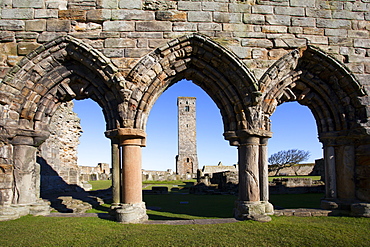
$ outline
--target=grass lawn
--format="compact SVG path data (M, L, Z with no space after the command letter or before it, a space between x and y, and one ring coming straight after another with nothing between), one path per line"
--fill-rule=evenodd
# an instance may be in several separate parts
M1 236L0 241L0 246L124 246L326 246L370 246L370 218L330 217L274 217L270 223L263 223L248 221L233 223L209 225L180 225L176 226L164 225L121 224L116 222L95 218L66 218L25 216L19 219L0 223Z
M233 223L206 225L179 225L175 226L163 225L123 224L112 221L96 218L38 217L26 216L12 221L0 222L0 246L155 246L326 246L370 246L370 218L332 217L274 217L270 223L263 223L248 221ZM149 209L147 212L151 220L178 219L222 218L232 217L232 211L236 197L231 195L197 195L180 193L187 189L184 183L179 192L162 195L144 195L144 200ZM287 208L304 207L317 207L322 196L321 194L271 195L271 203ZM92 181L94 189L103 189L110 186L110 181ZM104 204L94 211L97 212L107 212L110 204ZM174 184L163 185L173 186Z

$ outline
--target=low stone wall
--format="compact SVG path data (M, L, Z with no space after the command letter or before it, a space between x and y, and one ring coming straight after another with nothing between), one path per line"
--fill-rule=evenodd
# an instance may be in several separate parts
M156 171L142 170L142 180L145 181L166 181L183 180L187 180L194 179L198 176L195 174L187 174L179 175L175 173L172 169L168 169L167 171Z
M315 160L315 163L299 164L298 164L291 167L287 167L280 170L278 174L280 176L294 176L296 175L301 176L305 176L309 175L314 176L324 176L325 172L324 171L324 166L323 159L322 159ZM270 171L270 168L268 176L275 176L276 172L277 171Z

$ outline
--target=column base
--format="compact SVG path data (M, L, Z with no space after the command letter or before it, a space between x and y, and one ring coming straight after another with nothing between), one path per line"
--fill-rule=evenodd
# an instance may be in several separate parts
M252 220L264 222L268 222L271 221L271 217L267 216L269 215L273 215L274 212L272 204L266 201L259 201L255 202L245 201L241 201L237 200L236 202L235 200L234 217L238 220Z
M116 221L122 223L140 223L144 222L148 220L148 217L146 213L146 209L145 202L140 202L142 203L130 204L121 204L113 209L115 213Z

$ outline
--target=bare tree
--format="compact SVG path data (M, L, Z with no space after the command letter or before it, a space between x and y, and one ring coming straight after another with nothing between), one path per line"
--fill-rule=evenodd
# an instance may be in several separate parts
M286 167L290 167L308 159L310 156L310 152L308 151L293 149L289 149L291 150L283 150L271 155L268 159L270 166L269 170L274 171L276 171L275 176L277 176L280 170Z

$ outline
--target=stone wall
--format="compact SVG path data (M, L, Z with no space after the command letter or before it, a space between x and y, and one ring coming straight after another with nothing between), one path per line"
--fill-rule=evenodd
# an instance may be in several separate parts
M278 175L281 176L288 176L301 175L305 176L307 175L316 176L320 176L324 177L325 173L323 161L322 159L318 159L320 160L315 160L315 163L302 164L298 164L293 166L284 168L280 170ZM269 176L275 176L276 171L269 171Z
M38 162L41 166L41 191L45 193L63 191L72 188L68 185L74 185L81 186L80 175L80 171L77 162L77 149L82 131L80 124L80 120L76 113L73 112L73 101L67 103L63 103L58 109L51 119L51 122L49 126L51 133L49 138L39 147L40 151L39 153Z
M93 181L98 180L107 180L111 179L111 172L110 165L105 163L97 163L99 164L95 167L85 166L79 166L79 171L80 179L81 183L87 182L93 180Z
M369 55L370 44L369 33L370 25L369 4L368 0L333 1L279 0L251 0L243 1L231 0L209 1L101 0L80 1L74 0L5 0L0 2L1 13L0 18L0 67L0 78L23 57L44 43L63 35L70 35L103 52L120 70L128 72L144 55L171 40L190 33L200 33L206 35L234 52L247 66L258 79L271 64L293 49L313 45L319 47L347 65L354 74L370 74Z

